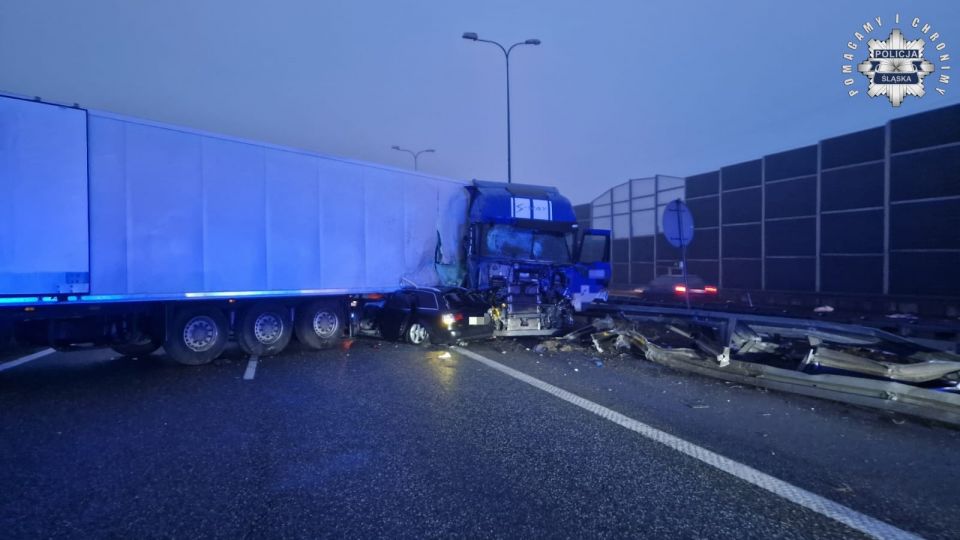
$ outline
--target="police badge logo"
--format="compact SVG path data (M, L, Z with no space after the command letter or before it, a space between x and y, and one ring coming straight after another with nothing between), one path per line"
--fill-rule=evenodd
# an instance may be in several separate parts
M868 83L867 94L871 97L886 96L893 107L899 107L907 96L923 97L926 92L924 79L933 74L937 69L932 60L925 58L924 50L928 43L939 56L932 59L941 62L939 79L935 81L937 92L942 95L946 92L945 88L951 77L944 71L949 71L949 54L944 51L946 46L938 32L933 31L930 24L920 25L920 18L915 18L909 23L917 39L907 39L899 28L892 29L887 38L879 37L867 40L867 58L856 65L857 71L866 77ZM883 20L879 17L862 25L863 32L858 31L853 34L856 41L848 41L847 48L855 52L869 35L883 26ZM843 74L852 74L856 56L850 52L846 52L843 58L852 63L842 66ZM856 84L852 76L844 80L845 87ZM859 94L859 90L851 89L847 92L851 97ZM894 24L900 24L900 15L896 14Z

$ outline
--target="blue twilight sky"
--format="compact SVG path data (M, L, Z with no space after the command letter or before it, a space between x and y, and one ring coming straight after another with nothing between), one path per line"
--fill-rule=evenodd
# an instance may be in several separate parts
M960 79L894 109L884 99L865 96L866 78L853 74L860 96L847 97L840 68L846 43L865 21L881 16L885 26L872 37L886 38L898 11L904 24L918 16L948 47L943 52L960 59L960 1L685 2L272 0L5 0L0 2L0 90L364 160L411 168L410 158L389 148L393 145L438 150L421 158L421 170L455 178L506 179L504 62L500 50L460 39L464 31L511 43L541 38L542 47L520 47L511 55L514 181L558 185L575 203L631 178L661 173L686 176L960 101Z

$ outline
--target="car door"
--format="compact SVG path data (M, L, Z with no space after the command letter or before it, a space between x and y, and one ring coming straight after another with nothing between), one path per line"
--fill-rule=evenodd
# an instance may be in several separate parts
M397 340L401 338L406 322L411 314L411 294L407 291L396 291L388 296L378 317L378 325L380 329L381 336L386 339Z
M437 332L440 319L440 306L436 292L427 290L418 290L413 293L413 317L428 328L432 332Z

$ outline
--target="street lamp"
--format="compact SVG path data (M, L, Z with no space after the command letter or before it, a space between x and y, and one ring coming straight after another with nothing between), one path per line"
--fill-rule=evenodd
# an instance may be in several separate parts
M418 158L420 154L425 153L433 153L436 151L433 149L426 149L415 152L411 150L401 148L401 147L394 145L391 149L395 150L408 153L412 156L414 160L415 170L418 170Z
M522 45L541 45L540 39L528 39L522 42L515 43L508 48L497 42L492 40L480 39L476 32L465 32L462 36L463 39L479 42L491 43L499 47L505 56L506 64L506 81L507 103L507 135L508 157L508 183L512 183L511 144L510 115L510 85L509 81L510 71L509 56L511 51L516 47Z

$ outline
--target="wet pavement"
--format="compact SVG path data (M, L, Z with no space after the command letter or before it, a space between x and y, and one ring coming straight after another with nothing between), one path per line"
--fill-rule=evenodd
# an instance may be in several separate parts
M182 367L158 355L143 359L121 358L108 350L51 355L0 373L0 529L5 537L553 537L850 538L860 533L646 438L453 351L361 340L348 350L314 352L295 349L261 361L250 381L247 359L236 354L208 366ZM682 374L632 357L602 356L586 351L539 355L516 341L471 344L472 351L895 526L928 537L955 538L955 516L960 515L960 467L956 466L959 431L865 410Z

